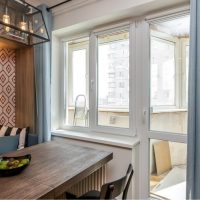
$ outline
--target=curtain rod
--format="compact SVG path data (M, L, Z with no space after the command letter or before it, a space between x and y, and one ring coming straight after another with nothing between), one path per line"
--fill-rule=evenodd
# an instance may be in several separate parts
M54 9L54 8L69 2L73 0L66 0L62 2L53 6L47 8L47 11L49 11L53 9Z

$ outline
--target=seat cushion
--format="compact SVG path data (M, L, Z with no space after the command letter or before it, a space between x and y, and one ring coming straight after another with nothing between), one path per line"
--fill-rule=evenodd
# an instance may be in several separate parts
M16 151L18 147L19 141L19 135L15 135L17 136L10 136L4 137L0 137L0 154L2 154L13 151Z
M100 192L95 190L91 190L93 191L90 191L79 197L78 199L100 199Z

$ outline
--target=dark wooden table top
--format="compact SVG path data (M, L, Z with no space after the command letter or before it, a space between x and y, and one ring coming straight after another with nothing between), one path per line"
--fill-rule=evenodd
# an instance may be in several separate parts
M79 146L71 145L64 141L52 141L52 142L41 144L8 154L5 156L18 156L20 155L31 154L32 158L30 165L27 169L19 175L12 177L0 177L0 199L31 199L50 198L54 198L62 194L69 188L95 171L110 161L113 157L112 153Z

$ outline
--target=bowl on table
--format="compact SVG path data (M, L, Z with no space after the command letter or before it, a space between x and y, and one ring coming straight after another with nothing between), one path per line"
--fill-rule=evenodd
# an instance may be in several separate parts
M28 154L27 155L15 157L1 157L0 160L0 176L5 177L10 176L14 176L19 174L25 169L29 166L31 160L31 156L32 155Z

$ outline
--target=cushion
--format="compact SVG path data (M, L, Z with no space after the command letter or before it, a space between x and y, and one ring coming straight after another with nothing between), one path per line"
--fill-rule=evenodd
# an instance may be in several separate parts
M14 136L19 135L18 148L19 149L23 149L25 146L27 137L26 137L29 131L29 130L28 126L27 128L21 128L11 127L0 125L0 137L9 136Z
M26 147L30 147L31 146L39 144L38 143L38 135L34 134L28 134L27 140Z
M15 135L17 136L0 137L0 154L6 153L12 151L16 151L18 147L19 141L19 135Z

